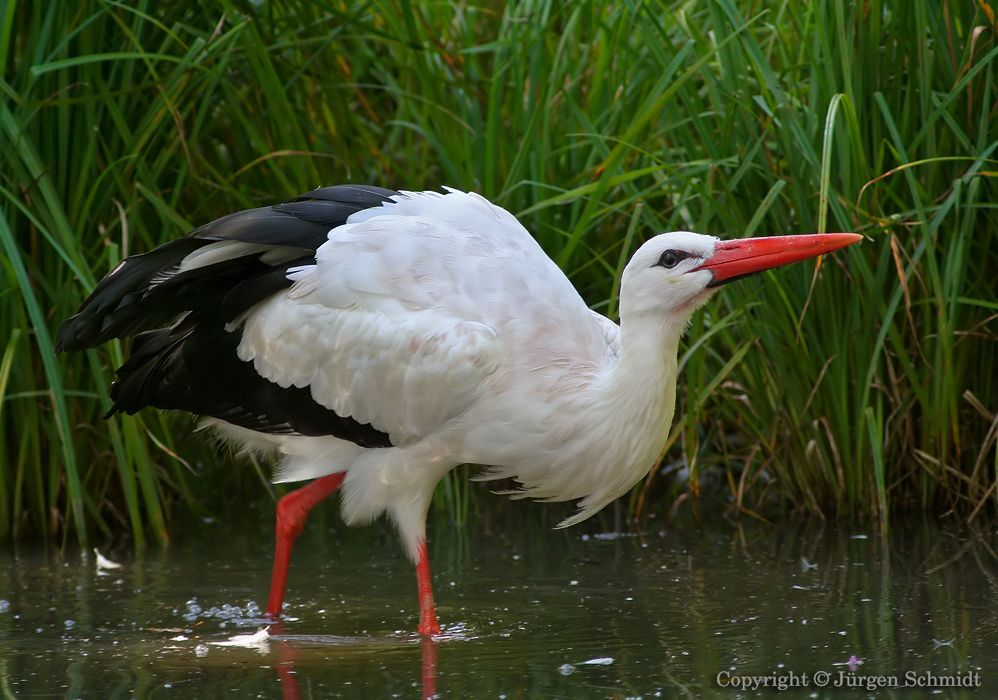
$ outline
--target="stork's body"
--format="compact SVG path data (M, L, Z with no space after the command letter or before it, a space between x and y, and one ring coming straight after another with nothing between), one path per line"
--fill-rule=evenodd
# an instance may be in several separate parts
M677 345L692 312L726 279L833 250L859 238L800 237L793 250L768 261L711 237L688 233L662 234L640 247L625 271L620 291L621 327L590 310L563 274L513 216L476 195L457 192L400 194L374 188L344 187L322 189L286 204L229 216L113 270L60 332L58 348L77 349L143 331L114 387L115 410L133 412L146 405L183 409L202 415L223 434L246 448L280 455L275 481L317 480L279 506L278 551L269 613L279 614L290 547L314 502L341 487L343 518L354 525L388 512L419 572L422 633L439 632L432 605L425 545L425 517L436 483L462 462L488 466L485 478L512 477L524 486L521 495L552 500L580 500L580 511L563 525L583 520L623 493L651 469L665 444L674 411Z

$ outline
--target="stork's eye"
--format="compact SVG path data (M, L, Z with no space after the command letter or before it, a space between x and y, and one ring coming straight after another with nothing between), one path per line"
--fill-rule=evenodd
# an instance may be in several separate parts
M656 265L669 269L676 267L679 263L689 255L683 251L671 250L665 250Z

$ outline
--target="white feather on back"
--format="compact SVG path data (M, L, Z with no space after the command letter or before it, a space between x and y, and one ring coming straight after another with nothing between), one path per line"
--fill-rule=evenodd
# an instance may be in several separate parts
M605 356L607 344L577 292L514 217L478 196L455 192L407 194L396 203L357 213L343 226L333 229L316 254L316 264L293 271L294 287L256 306L245 322L238 354L263 376L283 386L309 386L316 401L334 411L389 433L394 443L405 445L428 435L491 391L490 384L506 357L528 362L581 350ZM588 323L574 324L572 309ZM540 333L550 343L536 348Z
M605 341L610 351L615 358L619 359L622 350L621 343L620 327L612 321L598 312L592 311L592 317L602 332Z
M280 295L265 302L247 319L239 349L240 359L253 362L258 374L282 386L310 387L314 400L331 410L389 433L394 444L403 445L421 437L462 412L474 400L483 383L498 365L494 330L482 324L452 319L427 309L387 319L385 314L361 309L334 309Z

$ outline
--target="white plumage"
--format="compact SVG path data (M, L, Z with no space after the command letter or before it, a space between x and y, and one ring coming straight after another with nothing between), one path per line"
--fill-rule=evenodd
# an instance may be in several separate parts
M605 323L598 322L569 281L514 217L479 196L452 191L446 194L411 193L379 209L365 209L334 230L316 253L316 264L292 271L294 286L255 307L246 319L238 354L262 376L282 386L307 386L318 403L388 433L397 447L379 451L353 466L363 451L334 437L268 436L284 460L277 472L279 481L294 481L347 471L343 489L344 515L349 523L361 522L389 510L414 558L425 512L437 481L447 470L463 463L495 465L491 475L518 478L530 496L567 499L595 495L577 520L589 515L626 490L649 468L662 444L642 451L643 462L613 479L615 468L634 459L627 451L642 439L625 440L607 450L605 441L596 439L605 420L629 422L626 415L596 417L598 384L617 363ZM670 383L657 384L648 400L662 406L644 409L657 425L642 428L666 433L671 416Z
M675 403L677 346L692 313L726 279L843 247L857 237L797 243L790 255L766 242L746 254L747 245L721 244L717 238L685 232L657 235L642 246L626 267L620 291L621 327L590 310L558 267L513 216L478 195L449 190L445 193L388 193L338 220L312 254L308 246L284 244L279 236L209 236L206 230L196 250L175 252L167 267L129 290L143 298L172 280L212 278L245 258L279 289L223 321L225 329L212 331L223 341L235 343L235 355L271 386L266 392L305 390L319 413L354 421L375 435L366 443L334 431L295 428L295 401L276 419L249 398L210 411L207 423L244 447L280 455L275 481L298 481L342 473L342 513L348 523L361 523L388 512L414 562L425 558L425 517L435 486L447 471L464 462L487 466L483 479L513 478L523 486L515 495L550 500L579 500L579 511L561 525L579 523L631 488L655 464L667 440ZM188 408L182 401L149 399L151 379L143 379L143 400L119 400L129 412L145 404ZM191 304L189 326L209 324ZM435 632L436 616L429 621L424 608L421 632ZM121 384L140 372L125 365ZM421 578L421 607L430 593L425 589Z

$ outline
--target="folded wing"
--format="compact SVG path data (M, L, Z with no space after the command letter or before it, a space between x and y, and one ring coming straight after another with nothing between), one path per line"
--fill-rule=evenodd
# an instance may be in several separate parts
M241 334L236 324L258 304L291 285L288 270L315 262L315 250L326 241L329 230L345 223L351 214L381 205L397 193L379 188L360 186L337 186L317 190L276 206L235 213L197 229L187 237L166 244L150 252L126 259L102 280L73 317L64 323L57 334L56 351L88 349L114 338L135 336L129 360L120 369L112 390L113 412L133 413L146 406L184 410L262 432L337 436L367 447L390 446L387 433L338 413L315 401L307 387L281 387L255 373L252 365L239 359L237 349Z

